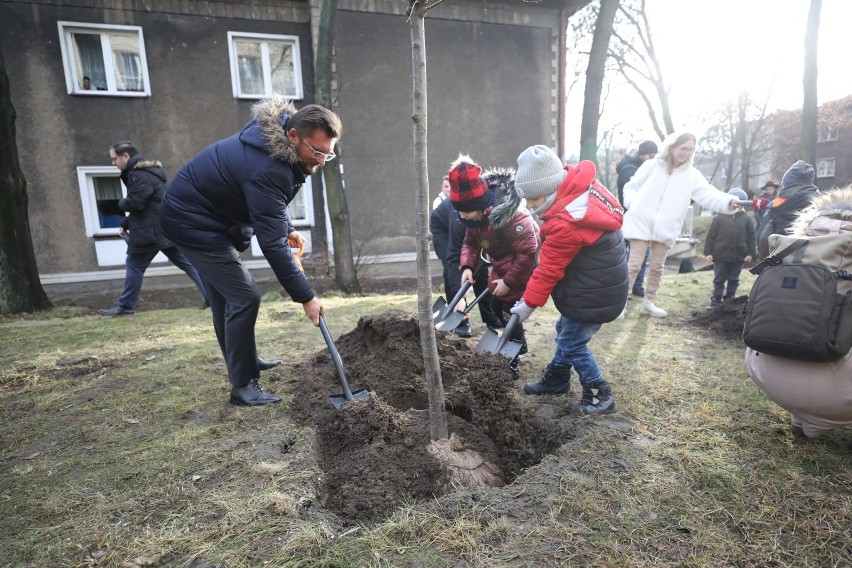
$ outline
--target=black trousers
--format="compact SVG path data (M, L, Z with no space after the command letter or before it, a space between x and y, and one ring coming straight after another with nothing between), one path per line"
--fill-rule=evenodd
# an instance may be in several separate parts
M213 324L217 339L228 369L229 382L235 387L245 386L251 379L259 377L255 336L255 327L261 299L259 290L252 276L243 264L237 251L232 247L215 251L197 250L178 246L199 273L204 283L211 309Z

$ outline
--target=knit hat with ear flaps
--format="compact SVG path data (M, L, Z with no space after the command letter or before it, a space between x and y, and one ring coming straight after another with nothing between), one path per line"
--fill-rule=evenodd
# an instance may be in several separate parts
M815 173L813 166L801 160L799 160L791 166L783 176L781 185L784 187L795 185L809 185L813 184Z
M454 162L448 175L450 187L450 200L455 209L461 211L481 211L486 209L491 203L488 186L482 176L482 168L476 164L467 156L462 155Z
M515 187L521 197L533 199L555 193L567 174L560 158L549 147L542 145L536 145L528 148L519 155L517 160L518 166L515 176Z

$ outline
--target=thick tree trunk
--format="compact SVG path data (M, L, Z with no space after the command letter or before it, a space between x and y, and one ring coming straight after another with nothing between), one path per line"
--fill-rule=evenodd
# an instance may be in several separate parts
M411 12L409 17L412 47L413 113L413 127L416 199L415 204L415 227L419 329L427 384L430 416L430 434L433 441L449 437L444 405L444 394L434 326L432 322L431 271L429 256L431 237L429 230L429 218L430 208L428 188L427 147L427 87L425 29L425 15L430 7L427 3L415 0L410 6Z
M311 175L312 183L312 192L314 212L314 225L311 229L312 243L311 257L312 273L327 276L330 271L328 239L328 235L326 224L325 201L323 175L321 170Z
M803 96L802 131L800 151L800 157L807 162L815 165L816 158L815 153L818 123L817 74L819 25L822 0L811 0L804 43L805 58L804 63L803 86Z
M361 289L354 262L349 213L340 167L343 152L339 141L335 150L338 157L322 169L332 233L332 238L334 253L335 281L342 290L349 292L357 292ZM332 54L334 19L338 0L321 0L321 6L315 70L316 79L315 102L328 108L333 108L331 91L332 77Z
M3 52L0 45L0 314L10 314L33 311L50 307L50 303L41 285L34 253L28 216L28 200L26 190L26 181L20 168L16 143L15 112L11 99L9 83Z
M600 115L600 107L601 93L605 72L605 66L608 55L609 42L612 35L614 19L620 0L601 0L600 7L596 22L586 75L584 97L584 103L581 126L580 155L580 160L590 160L597 163L597 138Z

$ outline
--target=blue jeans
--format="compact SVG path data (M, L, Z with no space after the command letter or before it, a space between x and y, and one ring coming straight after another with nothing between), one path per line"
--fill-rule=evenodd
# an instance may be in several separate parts
M118 301L118 306L125 309L135 310L142 286L144 274L159 250L154 250L142 252L131 252L129 249L126 258L126 272L124 289ZM206 291L198 273L189 261L175 246L161 249L165 256L177 267L184 271L196 285L204 298L206 299Z
M582 384L587 384L602 378L602 373L591 351L588 347L588 343L601 327L601 324L585 323L577 322L561 315L556 323L556 352L551 363L560 366L573 366Z

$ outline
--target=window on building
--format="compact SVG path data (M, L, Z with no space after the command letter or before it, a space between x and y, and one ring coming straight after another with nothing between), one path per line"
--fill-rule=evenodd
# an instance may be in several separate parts
M229 47L233 92L235 98L259 99L277 93L289 99L303 99L303 93L300 61L299 38L294 36L228 32Z
M827 125L819 125L818 130L818 134L817 141L820 142L837 140L838 136L838 132L836 127Z
M58 21L62 55L68 93L79 95L141 96L150 96L150 90L142 31L139 26L118 26L99 24L89 24Z
M835 158L827 158L829 159L818 160L817 163L816 174L818 178L831 177L835 175Z
M114 236L119 234L119 226L125 214L118 206L118 201L126 195L126 190L119 176L119 172L115 167L107 166L97 166L93 167L77 167L77 173L87 237L100 236Z

